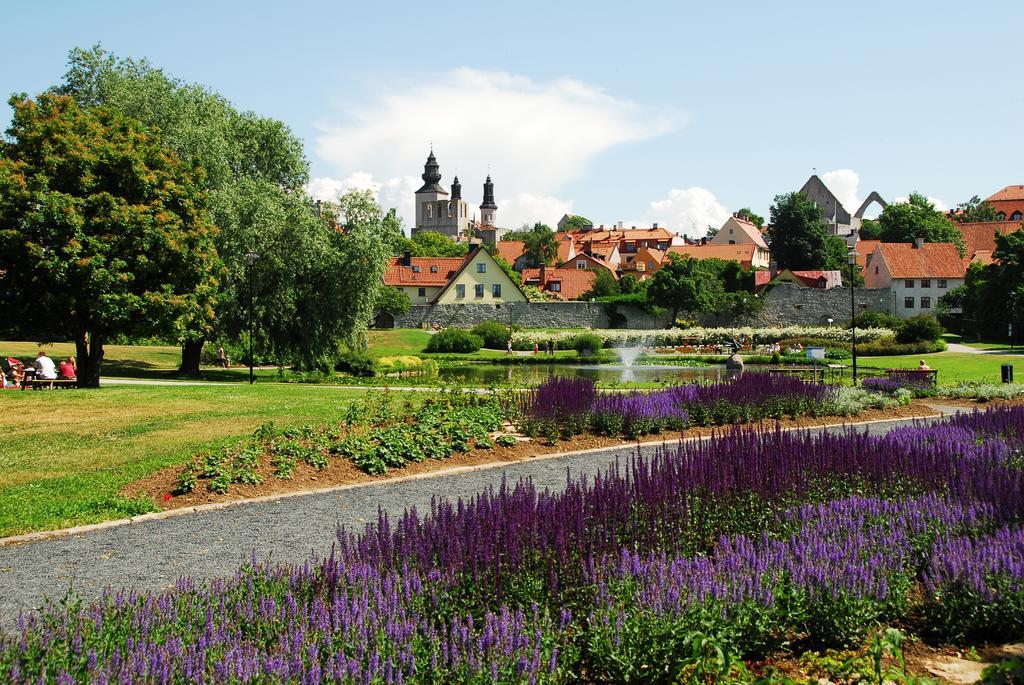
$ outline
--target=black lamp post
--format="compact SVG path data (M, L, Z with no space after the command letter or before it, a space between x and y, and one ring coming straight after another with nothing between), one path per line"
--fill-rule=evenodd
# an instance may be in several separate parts
M857 367L856 330L855 319L856 315L855 294L855 284L854 280L855 276L856 258L858 254L855 250L851 250L848 256L848 260L850 267L851 310L851 327L852 349L852 370L853 386L856 387L857 379Z
M249 298L248 308L249 338L249 381L250 385L254 383L254 354L253 347L254 331L253 292L253 269L258 256L255 252L249 252L245 254L245 261L248 272Z

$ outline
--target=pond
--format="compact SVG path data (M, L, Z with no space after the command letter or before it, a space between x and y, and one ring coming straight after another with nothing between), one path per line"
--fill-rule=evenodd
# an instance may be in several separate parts
M469 364L465 365L439 368L440 379L464 384L483 385L510 383L518 385L535 385L553 376L588 378L601 383L664 383L673 384L689 382L715 382L729 379L738 372L727 370L724 365L689 367L669 365L633 365L616 364L596 365L562 364L512 365Z

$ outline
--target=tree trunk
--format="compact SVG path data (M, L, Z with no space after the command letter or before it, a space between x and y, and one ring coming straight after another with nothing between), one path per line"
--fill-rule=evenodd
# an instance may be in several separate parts
M200 370L200 359L202 350L205 343L205 336L194 340L186 339L182 346L182 358L180 366L178 370L178 374L198 374Z
M104 354L102 337L92 336L86 333L76 339L78 388L98 388L100 384L101 367Z

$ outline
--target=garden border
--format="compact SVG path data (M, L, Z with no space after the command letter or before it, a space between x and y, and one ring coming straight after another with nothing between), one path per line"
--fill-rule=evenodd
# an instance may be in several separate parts
M351 483L319 488L291 491L256 497L172 509L66 528L32 532L0 538L0 548L35 542L55 538L67 537L144 522L163 520L194 513L220 510L255 503L278 501L284 499L413 481L450 476L502 467L516 462L497 461L481 464L446 468L422 473L397 476L374 481ZM936 413L907 417L899 417L839 423L823 423L807 426L781 428L782 432L809 430L833 427L852 427L895 422L908 422L920 419L939 418L957 413L944 410L953 408L925 404ZM624 442L619 445L551 453L536 456L526 461L540 461L565 457L620 450L625 446L650 447L666 444L666 440L652 440L641 442ZM686 437L683 442L710 440L712 435Z

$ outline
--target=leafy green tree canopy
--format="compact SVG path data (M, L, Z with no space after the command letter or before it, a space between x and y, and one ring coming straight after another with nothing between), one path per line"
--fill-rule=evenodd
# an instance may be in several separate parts
M670 310L672 314L669 325L673 325L680 311L693 312L712 312L724 291L723 281L717 277L713 267L699 260L682 257L673 253L651 278L647 289L647 296L650 303L655 306Z
M534 268L544 265L551 265L556 260L558 253L558 239L556 233L547 225L538 222L534 224L532 228L524 227L521 232L524 243L524 253L530 263L529 266Z
M212 319L219 263L214 243L215 230L207 218L206 196L201 187L202 172L185 163L138 122L114 110L100 107L85 112L70 97L47 94L35 99L12 97L13 122L0 149L0 296L10 311L18 312L25 327L44 339L72 339L77 346L79 385L98 388L105 343L114 335L180 335L184 329L203 327Z
M621 294L620 284L609 270L604 268L595 270L595 277L590 289L581 295L578 299L583 300L588 300L597 298L617 295Z
M740 218L753 223L759 229L763 228L764 222L764 218L756 214L748 208L742 208L735 214Z
M999 217L997 211L992 205L975 195L968 201L958 204L955 212L952 217L955 221L963 223L974 222L990 222L999 221Z
M792 192L776 196L770 211L771 225L768 230L768 240L773 258L781 269L787 268L796 270L819 269L825 268L828 261L828 232L819 207L802 193Z
M964 285L948 293L939 303L944 308L963 308L963 321L968 330L977 336L1004 340L1008 332L1008 324L1013 323L1018 341L1024 336L1024 289L1024 229L1007 235L997 234L993 262L984 266L974 262L968 269Z
M581 215L571 215L560 225L558 230L566 232L580 230L593 226L593 222Z
M461 257L466 255L468 250L467 244L456 242L446 235L433 231L421 231L413 235L410 239L404 238L399 241L397 252L410 252L412 256L421 257Z
M941 243L946 242L955 244L961 256L965 256L965 246L962 234L955 224L949 220L943 212L936 210L933 204L924 196L916 192L910 194L908 202L890 203L882 212L878 220L880 227L880 239L886 242L895 242L912 243L918 238L923 238L925 242Z
M881 235L881 227L877 220L867 219L863 219L858 233L860 240L879 240Z

